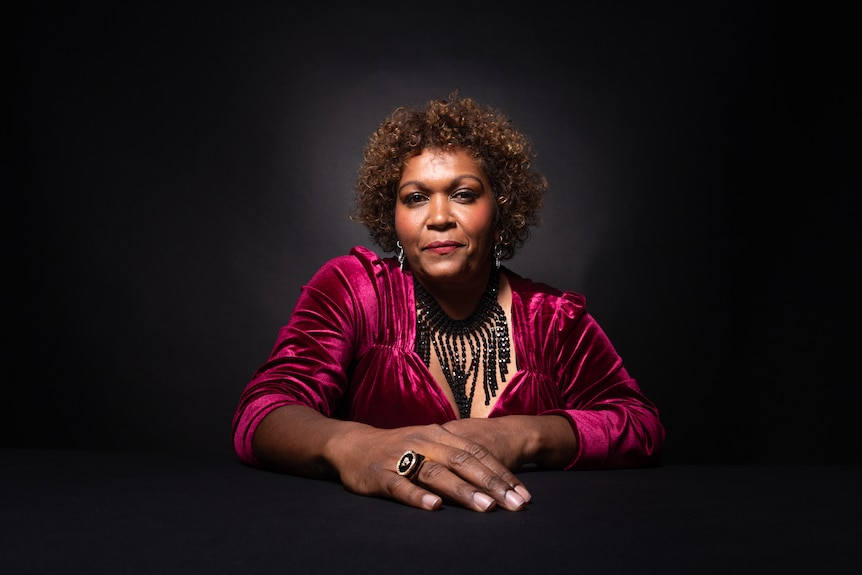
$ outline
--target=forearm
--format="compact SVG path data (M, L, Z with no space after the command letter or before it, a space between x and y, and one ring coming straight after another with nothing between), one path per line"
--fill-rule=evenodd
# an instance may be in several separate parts
M556 415L541 415L537 416L511 416L500 419L507 420L507 424L512 425L512 433L524 438L521 457L518 466L533 465L547 469L563 469L573 458L577 450L577 438L570 424L566 418Z
M255 431L253 439L253 448L255 456L263 467L292 474L324 479L339 479L339 473L335 462L339 459L336 454L355 433L369 427L360 423L343 421L327 417L308 407L299 405L286 405L278 408L269 413L261 422Z
M569 464L577 452L578 448L578 439L569 421L564 417L557 415L540 415L538 416L522 416L530 420L529 426L533 429L534 438L526 452L529 456L525 464L534 464L547 469L563 469Z

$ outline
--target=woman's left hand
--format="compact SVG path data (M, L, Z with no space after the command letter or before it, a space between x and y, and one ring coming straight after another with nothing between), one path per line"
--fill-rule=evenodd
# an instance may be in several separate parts
M511 415L502 417L482 418L467 418L448 421L442 426L449 432L479 444L488 449L493 456L514 472L528 464L535 464L545 468L562 469L573 459L577 449L577 438L568 420L562 416L552 415L529 416L525 415Z

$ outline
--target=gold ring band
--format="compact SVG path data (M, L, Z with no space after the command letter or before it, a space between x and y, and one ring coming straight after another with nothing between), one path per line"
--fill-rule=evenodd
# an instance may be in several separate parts
M400 458L396 467L396 472L400 475L412 479L418 472L426 457L408 449Z

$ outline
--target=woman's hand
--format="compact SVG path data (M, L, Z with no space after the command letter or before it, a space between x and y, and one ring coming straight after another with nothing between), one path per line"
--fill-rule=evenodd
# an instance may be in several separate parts
M330 445L329 458L335 466L341 481L347 489L360 494L388 497L415 507L431 510L439 508L447 500L476 511L489 511L497 507L514 511L524 508L531 496L520 480L486 446L452 432L440 425L414 426L385 430L364 426L353 427ZM396 468L401 457L408 450L424 456L425 460L412 480L398 474Z
M489 511L498 507L509 510L520 510L530 501L531 495L513 472L526 464L535 464L544 468L561 469L573 460L577 451L577 438L568 420L560 415L525 416L517 415L489 418L473 418L454 420L441 425L412 426L393 429L381 429L355 422L333 419L305 406L290 405L277 408L268 414L257 428L253 442L255 455L262 466L308 477L339 479L347 489L358 494L390 498L412 506L430 510L437 509L446 500L477 511ZM409 479L397 473L398 461L407 450L423 455L425 459L417 474Z
M562 469L575 457L577 446L577 439L568 420L562 416L554 415L531 416L525 415L511 415L491 418L472 418L452 420L443 424L444 429L469 441L483 446L488 449L492 456L511 470L516 471L526 465L532 464L551 469Z

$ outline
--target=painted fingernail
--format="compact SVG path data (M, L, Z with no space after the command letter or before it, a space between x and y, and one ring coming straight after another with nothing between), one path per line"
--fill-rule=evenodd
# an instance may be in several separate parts
M476 492L473 496L473 501L478 504L480 508L484 511L488 510L494 505L494 501L491 497L484 493L480 492Z
M508 490L505 497L507 502L511 507L515 508L519 508L523 506L526 502L524 498L514 490Z
M434 510L438 508L443 501L438 497L430 494L424 494L422 497L422 503L425 508L430 510Z
M528 490L523 486L519 485L514 488L514 490L518 493L528 502L530 501L532 497Z

